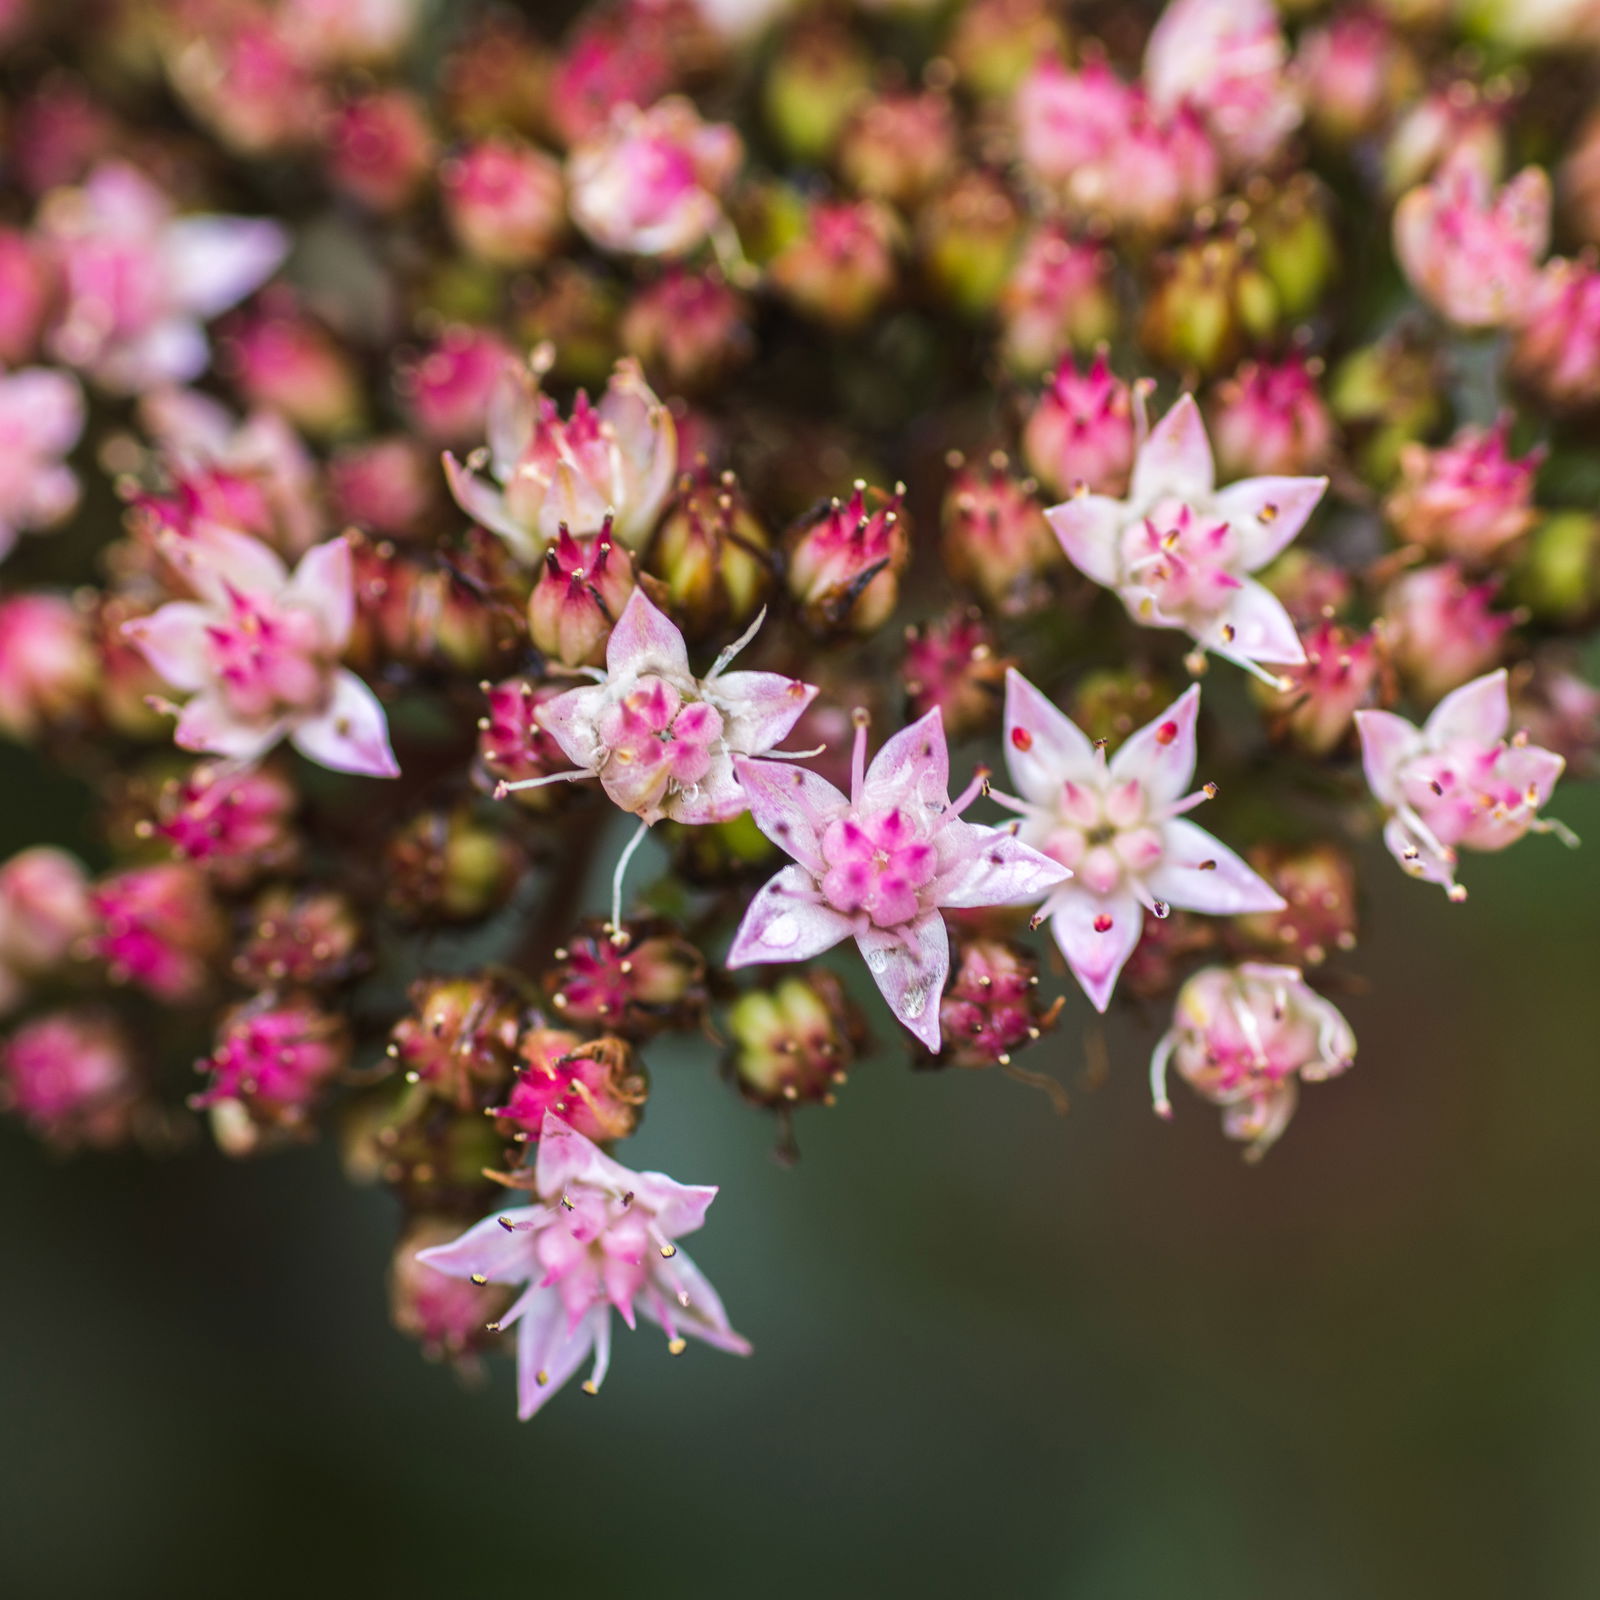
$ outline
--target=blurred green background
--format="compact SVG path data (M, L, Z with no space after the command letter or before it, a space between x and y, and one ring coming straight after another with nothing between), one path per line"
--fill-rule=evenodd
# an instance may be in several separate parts
M532 1425L517 1424L507 1366L473 1392L388 1327L383 1279L394 1217L382 1194L349 1190L327 1145L236 1165L199 1146L173 1159L51 1157L10 1126L1 1131L0 1594L19 1597L479 1593L676 1597L855 1595L1145 1597L1594 1596L1600 1578L1600 795L1572 785L1552 808L1592 841L1575 857L1547 838L1468 863L1469 904L1454 908L1374 852L1364 859L1368 930L1354 964L1372 987L1338 994L1362 1040L1354 1072L1308 1092L1285 1140L1254 1170L1221 1138L1216 1112L1181 1091L1173 1127L1149 1115L1144 1067L1158 1017L1111 1031L1112 1078L1057 1121L1041 1097L993 1075L863 1069L834 1110L802 1116L796 1169L772 1162L773 1129L694 1059L660 1064L649 1117L629 1157L723 1189L695 1249L758 1353L747 1363L696 1348L674 1362L655 1336L626 1337L600 1397L567 1391ZM0 750L0 852L56 831L70 802ZM1082 1007L1033 1059L1080 1076Z

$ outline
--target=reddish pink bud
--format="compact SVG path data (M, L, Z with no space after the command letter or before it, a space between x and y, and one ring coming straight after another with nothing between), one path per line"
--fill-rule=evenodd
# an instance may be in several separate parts
M255 308L230 320L222 346L221 365L249 405L280 412L297 427L316 436L341 433L359 423L363 409L360 387L353 365L328 331L283 295L263 296Z
M241 945L232 965L233 975L245 985L260 989L284 985L320 985L342 981L356 966L363 931L354 909L344 895L332 890L295 890L283 884L265 889L251 907Z
M399 1064L408 1083L426 1085L432 1095L466 1110L476 1103L480 1089L497 1087L508 1081L520 1029L520 1008L510 994L491 978L464 977L418 981L410 989L411 1012L393 1027L387 1054Z
M1448 159L1459 156L1488 173L1500 173L1505 163L1506 146L1505 127L1510 100L1503 78L1484 85L1462 76L1426 94L1405 112L1390 134L1384 154L1384 174L1387 191L1395 196L1432 178Z
M1436 555L1450 556L1478 566L1502 561L1538 518L1533 504L1534 482L1546 452L1541 447L1518 459L1508 449L1511 419L1508 413L1492 428L1463 427L1444 447L1433 449L1411 442L1400 451L1401 481L1385 502L1385 511L1400 537Z
M1515 378L1546 403L1559 409L1583 409L1600 402L1600 274L1590 259L1552 260L1538 276L1520 313L1509 362Z
M537 720L538 709L565 692L564 684L535 685L525 678L514 678L483 688L488 704L487 714L479 720L478 758L480 786L493 791L501 782L512 786L570 769L571 762ZM513 788L509 797L531 811L552 810L571 791L563 784Z
M639 358L650 377L659 378L666 389L687 393L702 390L745 359L753 347L748 299L730 287L718 273L673 268L637 293L623 314L619 330L623 349Z
M470 1279L450 1276L417 1259L418 1251L453 1241L461 1232L460 1223L443 1219L423 1219L410 1226L398 1244L390 1265L390 1315L396 1329L419 1344L426 1358L469 1365L478 1352L494 1347L499 1335L493 1329L512 1301L512 1291L503 1285L478 1284Z
M112 1022L90 1014L61 1012L44 1015L19 1028L9 1040L0 1041L0 1107L20 1117L38 1137L58 1146L106 1147L123 1142L128 1136L142 1095L125 1038Z
M1084 484L1091 493L1118 496L1126 489L1135 451L1134 421L1129 389L1112 371L1104 348L1082 374L1071 356L1065 357L1037 401L1023 432L1023 453L1030 469L1047 489L1063 498Z
M817 968L767 987L747 990L729 1007L726 1019L731 1046L728 1068L743 1097L757 1104L776 1107L834 1102L834 1094L867 1041L866 1019L832 973Z
M910 716L915 719L938 707L948 737L959 738L979 731L998 721L1006 672L1016 662L998 653L992 632L977 609L955 612L921 627L908 628L902 666Z
M686 20L680 7L627 1L594 9L582 18L565 45L551 75L547 112L561 141L569 145L603 134L620 108L651 106L674 85L675 68L671 33L675 24L680 30Z
M508 1135L519 1143L538 1138L547 1113L554 1113L587 1138L604 1144L629 1136L635 1131L648 1093L648 1081L627 1042L609 1037L585 1043L578 1034L537 1024L523 1033L517 1045L516 1077L505 1105L490 1109Z
M141 827L143 836L163 838L178 857L197 863L222 887L238 888L264 873L289 867L298 856L300 841L292 826L299 799L295 786L275 768L233 770L212 762L200 762L184 779L170 781L161 791L155 818Z
M555 542L545 550L543 570L527 604L531 641L545 656L568 667L595 666L604 662L606 641L636 583L632 557L613 542L609 518L601 532L574 538L563 525Z
M106 964L113 982L132 982L164 1001L179 1003L194 999L207 985L210 963L224 942L225 928L203 873L188 863L172 863L134 869L109 876L95 885L91 900L95 921L89 940L92 953Z
M492 265L511 268L528 266L549 257L567 227L561 164L552 156L528 144L502 136L472 144L442 165L439 178L447 220L458 242L472 255Z
M1373 11L1357 9L1332 15L1325 25L1305 31L1301 38L1296 59L1311 121L1326 138L1343 143L1379 129L1395 108L1413 95L1419 74L1416 60L1388 17Z
M961 943L954 969L940 1004L940 1020L945 1052L940 1060L966 1068L1009 1067L1015 1054L1053 1027L1064 1002L1060 996L1047 1006L1039 995L1038 958L1023 946L1012 941L993 938L975 938Z
M438 466L422 446L404 435L391 435L349 446L336 453L327 468L328 490L339 523L356 526L372 533L402 538L414 537L437 500Z
M1249 852L1249 861L1283 898L1286 907L1280 911L1240 915L1233 925L1265 954L1312 966L1321 965L1331 951L1349 951L1355 947L1357 927L1356 888L1353 864L1348 854L1335 844L1319 844L1297 849L1279 846L1265 846Z
M555 951L555 963L540 980L563 1024L605 1031L639 1041L667 1028L690 1028L702 1017L705 1001L705 962L698 949L664 923L648 921L629 924L623 944L598 923L585 923L565 946Z
M860 106L845 129L835 158L846 185L857 193L907 208L929 193L953 167L957 153L957 128L948 97L934 89L919 93L887 93Z
M215 1049L196 1069L210 1074L207 1087L189 1101L196 1109L218 1107L230 1102L242 1107L255 1127L294 1128L304 1124L331 1080L348 1065L350 1049L345 1023L308 996L279 997L268 993L227 1011L221 1022Z
M225 144L244 154L258 155L307 142L324 112L324 91L309 60L277 17L242 12L208 28L182 29L170 49L167 71L176 89L202 123L212 128Z
M882 624L897 603L899 576L909 557L909 539L902 511L903 485L891 495L858 481L848 502L833 501L822 506L789 531L786 539L789 591L803 607L807 624L820 632L841 629L868 634Z
M774 288L802 313L835 328L853 328L864 322L881 304L895 284L894 252L897 224L892 213L875 201L824 201L811 208L797 236L770 262L769 279Z
M48 309L51 287L47 264L27 235L11 229L0 229L0 360L11 365L22 365L37 351Z
M1499 587L1496 582L1469 584L1458 565L1446 563L1409 572L1390 586L1383 603L1384 636L1391 655L1404 677L1429 702L1493 668L1502 658L1506 633L1515 625L1517 617L1490 609Z
M986 603L1005 615L1021 615L1040 606L1050 593L1040 576L1059 564L1059 547L1046 522L1033 480L1016 477L1003 453L995 452L982 467L965 462L959 455L951 457L952 475L943 504L943 555L951 577L977 591Z
M44 975L65 961L91 928L92 916L88 881L83 866L72 856L54 847L38 846L20 852L0 866L0 1013L20 994L23 979Z
M1326 755L1348 738L1356 710L1376 704L1385 662L1376 631L1359 636L1331 620L1322 620L1302 636L1306 662L1275 669L1290 686L1282 696L1267 690L1273 701L1275 732L1315 755Z
M43 195L51 189L78 182L98 160L113 153L119 129L110 113L88 93L86 85L74 76L64 73L45 78L36 90L16 105L10 128L10 153L13 166L24 187L34 195Z
M421 102L410 92L393 87L361 95L346 102L330 117L324 136L331 182L370 209L381 212L401 211L414 198L435 163L434 137Z
M502 376L517 363L515 355L499 336L484 329L456 325L446 328L425 351L398 366L395 383L415 425L433 441L444 444L475 444L483 437L490 400Z
M1103 246L1076 239L1058 226L1048 225L1038 229L1028 238L1000 294L1001 348L1010 369L1030 379L1067 357L1073 350L1089 350L1113 336L1118 318L1111 276L1112 255Z
M1291 356L1280 362L1248 362L1236 375L1219 383L1209 413L1210 434L1221 473L1227 478L1276 475L1297 476L1323 471L1331 457L1336 437L1334 421L1320 393L1321 360Z
M17 740L30 741L49 724L76 717L88 706L97 684L98 667L85 612L66 597L47 593L23 593L0 599L0 731Z

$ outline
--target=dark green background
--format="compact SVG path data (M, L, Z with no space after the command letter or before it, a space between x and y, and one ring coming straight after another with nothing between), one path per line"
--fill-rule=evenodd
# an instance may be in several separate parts
M1152 1027L1112 1033L1113 1078L1057 1122L1040 1097L994 1076L863 1070L834 1110L801 1119L802 1163L786 1172L769 1160L771 1128L694 1061L661 1064L647 1123L629 1157L724 1189L695 1248L758 1354L746 1363L696 1348L674 1362L655 1336L626 1337L601 1397L567 1391L532 1425L516 1423L508 1369L472 1393L389 1330L382 1282L393 1217L382 1194L348 1190L327 1145L242 1165L201 1150L161 1163L124 1155L59 1161L8 1127L0 1136L0 1594L11 1596L376 1594L696 1597L847 1595L1150 1597L1590 1596L1600 1591L1600 813L1594 791L1567 787L1552 808L1593 841L1576 857L1548 838L1467 863L1470 903L1454 908L1375 853L1364 860L1369 931L1356 962L1371 991L1339 995L1362 1039L1354 1072L1309 1092L1284 1142L1253 1171L1219 1135L1216 1112L1180 1091L1174 1127L1150 1116L1143 1074ZM10 752L0 752L0 845L23 843L56 802ZM1079 1072L1081 1005L1046 1051L1069 1080Z

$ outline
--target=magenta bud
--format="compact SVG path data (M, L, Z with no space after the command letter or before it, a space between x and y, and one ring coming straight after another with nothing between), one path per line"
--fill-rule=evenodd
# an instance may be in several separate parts
M458 242L470 254L491 265L509 268L525 267L546 259L560 242L566 226L564 187L560 164L553 156L528 144L503 136L476 142L447 160L440 169L440 186L447 220Z

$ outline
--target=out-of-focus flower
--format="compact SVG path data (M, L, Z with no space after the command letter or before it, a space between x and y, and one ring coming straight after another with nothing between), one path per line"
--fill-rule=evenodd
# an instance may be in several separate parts
M1349 951L1356 944L1356 881L1351 857L1333 843L1318 843L1299 849L1269 846L1251 852L1251 862L1288 902L1282 911L1241 916L1235 925L1245 938L1276 954L1289 954L1301 965L1320 966L1332 950Z
M508 1136L520 1144L539 1137L547 1115L555 1114L585 1138L606 1144L629 1136L636 1130L649 1085L629 1045L620 1038L609 1037L587 1042L577 1033L536 1024L524 1031L518 1043L515 1077L505 1104L488 1109Z
M462 510L503 539L518 558L532 564L565 526L574 534L596 533L608 523L616 540L630 550L639 548L654 528L677 473L676 432L671 413L645 382L636 360L620 361L597 407L580 391L567 420L538 385L551 357L541 349L531 367L506 371L493 392L487 422L489 443L462 463L447 451L443 461L450 488Z
M1264 268L1257 234L1230 221L1158 256L1139 329L1142 346L1161 363L1182 370L1196 369L1205 374L1220 372L1276 331L1285 312L1276 286Z
M209 1076L207 1086L189 1102L198 1109L237 1103L256 1127L295 1128L305 1124L329 1083L348 1063L350 1048L346 1023L309 996L280 997L267 993L232 1009L223 1016L212 1055L196 1065Z
M702 122L690 101L673 96L644 111L631 104L618 107L606 128L575 146L566 167L572 219L580 230L602 249L645 256L684 255L699 247L724 222L721 197L737 173L743 158L742 141L731 125Z
M943 559L952 578L971 587L1002 615L1022 615L1040 606L1048 593L1041 576L1061 560L1032 479L1017 478L1004 454L995 453L982 468L968 463L958 455L951 458L952 474L943 505Z
M90 934L91 952L104 962L114 982L133 982L165 1002L178 1003L193 1000L205 988L211 961L224 943L225 927L204 875L189 863L169 863L128 870L103 879L93 889L91 899L94 920Z
M907 628L901 673L913 718L939 708L947 735L960 739L998 720L1004 677L1013 662L1000 653L993 633L976 607L950 612L924 625Z
M552 1112L542 1125L533 1180L538 1203L491 1214L450 1244L421 1251L418 1260L454 1278L527 1286L498 1325L517 1325L519 1417L529 1419L592 1352L595 1364L584 1388L597 1392L609 1366L613 1307L632 1325L636 1312L662 1327L675 1354L685 1348L685 1334L735 1354L748 1354L750 1345L733 1331L715 1289L674 1241L700 1228L717 1189L685 1187L661 1173L631 1171L606 1155Z
M1023 817L1018 837L1070 870L1070 881L1052 886L1040 909L1070 967L1097 1010L1106 1010L1120 972L1137 942L1147 908L1160 919L1174 907L1218 915L1283 909L1283 900L1240 857L1182 815L1215 795L1212 784L1186 794L1196 760L1195 728L1201 695L1198 685L1124 742L1112 758L1015 670L1007 679L1005 753L1017 797L998 797Z
M162 382L188 382L206 370L210 352L202 324L238 302L276 271L290 243L283 229L272 221L220 215L174 216L170 200L156 184L131 165L111 161L97 168L80 188L56 191L41 210L42 233L59 266L66 302L49 340L53 354L111 391L133 393Z
M527 863L521 845L492 820L463 805L425 809L412 815L386 839L382 852L387 904L397 916L406 921L475 922L508 902L523 875Z
M270 768L231 770L221 764L202 761L183 778L163 785L154 816L138 829L142 836L164 840L178 857L199 863L217 882L232 889L246 884L266 873L292 865L300 846L292 824L299 800L297 791L284 775Z
M1321 362L1293 355L1281 361L1247 362L1235 375L1219 384L1207 415L1220 469L1228 475L1295 475L1326 468L1333 453L1336 427L1319 390Z
M395 385L419 430L438 443L461 444L482 436L497 392L507 372L517 364L516 357L504 340L489 330L463 325L447 326L421 355L398 365Z
M1322 618L1303 637L1305 662L1282 669L1283 699L1272 710L1275 731L1315 756L1324 756L1338 747L1347 737L1356 711L1375 702L1385 662L1381 642L1376 630L1359 635L1329 618Z
M25 189L36 196L79 180L96 162L112 152L121 134L115 117L83 80L66 72L43 78L32 93L15 103L9 131L9 162Z
M985 100L1006 101L1038 61L1061 58L1068 45L1066 30L1048 0L972 0L953 15L946 50L963 84Z
M37 1136L59 1147L108 1147L127 1139L141 1095L126 1039L112 1022L93 1014L58 1012L36 1017L0 1043L0 1106L23 1119Z
M64 460L79 438L85 418L82 393L72 376L46 367L0 374L0 562L6 558L20 532L45 530L64 519L76 507L79 490L77 478Z
M800 163L816 165L829 158L853 110L871 94L873 62L844 18L809 7L785 36L766 73L763 86L765 117L783 150Z
M259 990L286 984L313 986L338 982L348 976L357 963L362 933L361 924L350 902L338 891L322 889L295 890L282 884L265 889L251 906L231 972L241 983Z
M734 769L738 757L766 755L788 734L818 690L772 672L725 671L749 636L723 651L703 679L691 674L682 633L640 590L635 590L609 639L604 673L595 670L596 684L571 690L538 707L538 720L577 768L540 781L596 777L615 804L649 824L664 818L695 824L726 821L746 810L748 800Z
M1056 226L1044 226L1030 236L1024 245L1000 295L1001 347L1008 365L1018 374L1029 378L1059 362L1073 350L1091 350L1114 333L1118 313L1110 279L1111 255L1102 245L1078 240Z
M1271 592L1250 576L1285 549L1305 523L1326 489L1326 478L1257 476L1217 489L1210 446L1194 398L1185 394L1147 436L1139 398L1139 444L1127 497L1120 501L1103 494L1081 494L1046 512L1069 559L1090 579L1116 591L1134 620L1146 626L1183 628L1200 646L1266 677L1258 662L1298 664L1305 655L1287 611Z
M17 365L34 356L45 325L53 286L48 263L37 242L29 235L13 229L0 229L0 362Z
M1380 129L1395 108L1414 93L1419 72L1415 58L1393 22L1378 9L1355 9L1335 13L1323 24L1303 32L1295 58L1309 117L1317 131L1332 141L1346 142Z
M1521 458L1509 454L1510 414L1492 428L1463 427L1445 446L1433 450L1414 442L1400 451L1401 480L1385 502L1386 515L1402 538L1434 554L1450 556L1477 565L1498 563L1538 519L1533 503L1534 482L1546 451L1537 448Z
M447 220L460 245L481 260L500 267L524 267L545 259L559 242L566 226L565 197L561 166L555 157L531 145L503 136L479 141L450 157L440 168L439 181Z
M89 620L82 608L63 595L29 592L0 598L0 732L25 742L55 720L71 717L87 707L99 680L99 666L90 632Z
M27 981L51 971L66 959L91 929L91 913L88 879L80 862L66 852L49 846L38 846L22 851L0 865L0 1015L7 1011L21 994Z
M605 659L605 644L637 583L629 555L613 543L609 528L575 539L563 526L545 551L544 568L528 602L530 641L547 657L569 668L596 666Z
M913 204L934 188L956 162L957 129L949 98L935 89L919 93L888 93L863 103L844 129L837 153L838 167L845 182L852 191L904 207Z
M1438 86L1404 109L1390 132L1383 155L1385 189L1394 197L1435 176L1450 159L1471 161L1491 176L1501 175L1506 159L1507 109L1512 94L1504 78L1494 78L1483 84L1462 75Z
M1383 834L1390 852L1409 875L1444 886L1451 901L1465 900L1467 891L1454 880L1459 849L1499 852L1531 832L1551 832L1569 843L1577 843L1562 825L1539 816L1565 766L1562 756L1509 734L1511 719L1507 674L1503 668L1467 683L1443 698L1420 729L1394 712L1371 710L1356 714L1368 786L1389 814Z
M400 538L415 538L426 515L434 504L438 479L436 462L417 440L398 434L366 440L343 448L334 455L327 468L329 498L340 523L352 524L368 532Z
M1530 741L1562 755L1569 771L1574 777L1592 777L1600 767L1600 690L1575 672L1557 656L1536 657L1532 672L1524 672L1512 683L1514 720L1528 732Z
M1024 216L1015 194L1000 174L977 166L964 171L929 197L918 210L915 228L918 264L938 299L968 318L985 319L993 312L1010 277L1023 232Z
M1493 667L1502 658L1506 633L1515 625L1516 616L1491 609L1500 587L1497 581L1470 583L1457 564L1447 563L1417 569L1398 578L1384 594L1382 615L1386 648L1408 683L1426 700L1433 700Z
M1296 1106L1299 1082L1318 1082L1342 1073L1352 1064L1356 1048L1355 1036L1340 1011L1306 984L1298 968L1245 962L1234 968L1210 967L1194 975L1179 993L1171 1028L1157 1046L1150 1068L1155 1111L1165 1119L1173 1115L1165 1084L1171 1067L1199 1094L1223 1109L1223 1131L1230 1138L1247 1142L1246 1160L1259 1160L1284 1131Z
M961 814L987 786L983 773L953 802L949 795L948 750L937 709L889 739L866 767L867 720L858 716L849 796L808 770L746 759L736 763L753 818L764 834L794 859L757 894L740 925L726 965L808 960L847 938L854 938L872 977L897 1019L933 1053L940 1050L939 1003L950 968L948 935L941 910L1035 902L1069 875L1066 869L1001 829L960 821Z
M865 1020L835 975L819 968L784 978L772 987L747 989L729 1008L725 1019L731 1047L727 1066L742 1096L756 1104L777 1107L833 1103L835 1094L866 1040Z
M1414 290L1447 319L1467 329L1503 327L1521 318L1534 288L1538 264L1549 245L1551 197L1549 179L1541 168L1528 167L1498 190L1483 164L1469 152L1452 155L1434 179L1402 196L1394 215L1394 245L1399 261Z
M234 15L215 13L210 26L183 26L174 10L172 28L163 43L166 68L173 86L197 118L232 149L247 155L261 155L308 143L325 108L327 96L311 57L299 47L285 18L241 7Z
M333 113L324 132L329 176L334 185L373 211L399 211L415 198L436 162L435 138L419 97L401 88L386 88L353 97Z
M860 326L883 303L895 280L894 245L898 230L892 213L880 202L864 201L822 201L811 207L797 235L769 264L769 279L775 290L804 314L842 330Z
M459 1224L441 1219L425 1219L410 1227L396 1248L390 1271L390 1316L397 1329L418 1342L425 1357L471 1364L478 1353L492 1348L498 1336L487 1329L509 1306L512 1294L502 1286L480 1285L448 1276L417 1259L424 1249L445 1245L457 1235Z
M1554 259L1543 268L1518 310L1510 361L1512 375L1547 404L1562 409L1583 409L1600 402L1600 273L1589 260Z
M358 426L364 412L360 383L351 359L326 328L302 309L291 295L269 291L254 305L227 321L222 340L219 365L250 406L278 412L296 427L316 436L334 436Z
M753 346L748 301L716 272L671 268L653 283L640 290L625 310L618 330L625 350L638 357L648 372L660 372L670 389L682 392L701 391L749 356Z
M1143 79L1156 110L1169 114L1186 107L1198 111L1233 168L1248 169L1267 165L1280 151L1302 117L1298 89L1289 72L1288 51L1272 0L1171 0L1152 32L1144 56Z
M491 978L458 977L418 981L410 987L410 1011L393 1026L386 1054L401 1065L407 1084L425 1086L432 1096L466 1110L479 1103L482 1090L494 1091L509 1082L516 1044L521 1030L521 1007L504 986Z
M285 31L309 60L324 68L380 66L396 58L414 36L423 8L420 0L281 0L279 12Z
M880 626L898 602L900 574L910 557L909 543L903 511L903 484L890 496L857 480L849 502L828 501L790 530L785 538L789 592L802 605L806 621L817 631L847 630L865 634Z
M273 552L243 535L232 535L226 550L189 562L186 573L200 598L169 603L153 614L127 622L124 631L174 689L192 694L179 713L175 738L180 747L250 761L258 758L285 736L309 759L334 770L388 777L398 776L382 704L356 675L338 664L355 620L351 547L342 537L311 549L291 576Z
M616 0L580 14L550 72L544 112L560 141L569 146L601 137L624 108L653 106L674 84L677 66L675 44L693 29L687 6L656 0Z
M1048 490L1063 497L1083 488L1096 495L1112 495L1125 491L1135 452L1135 425L1129 388L1110 368L1108 352L1102 347L1087 370L1080 373L1072 356L1065 356L1037 400L1023 431L1023 454L1031 471Z

